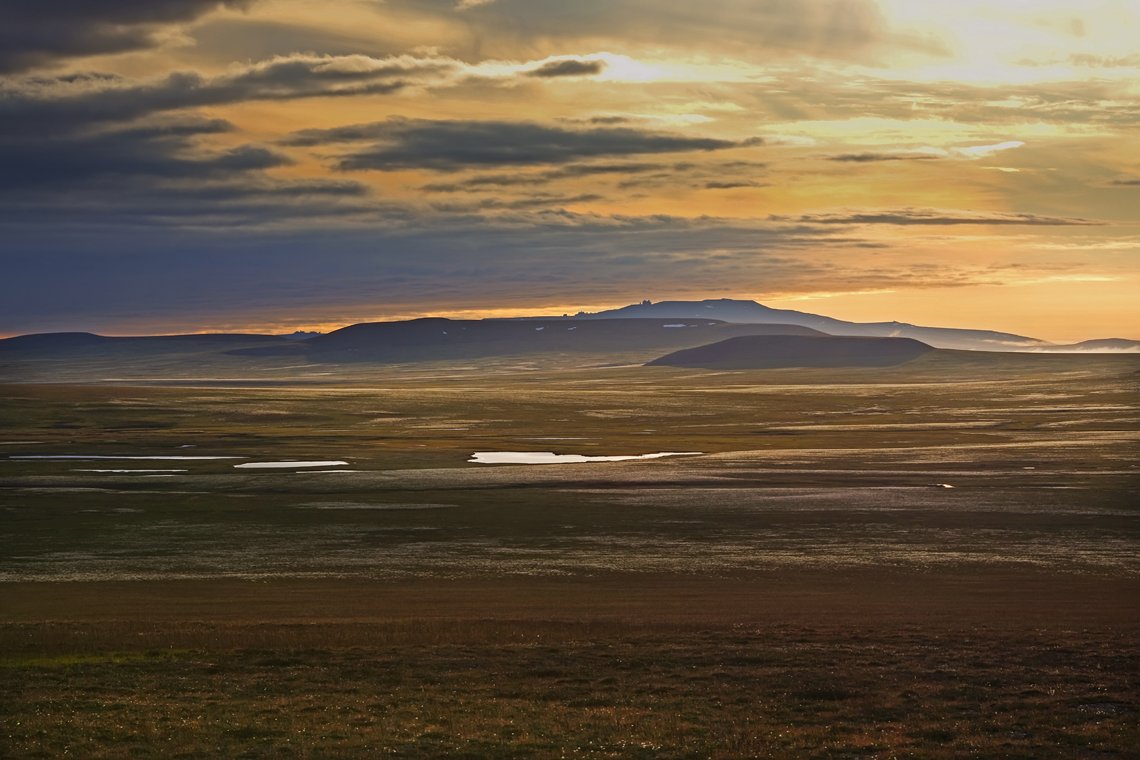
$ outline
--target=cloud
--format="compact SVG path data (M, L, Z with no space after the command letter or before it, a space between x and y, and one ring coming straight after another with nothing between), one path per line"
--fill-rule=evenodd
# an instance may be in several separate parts
M497 198L493 197L470 203L443 203L433 204L432 208L436 211L451 214L468 214L496 210L508 210L515 211L535 209L563 209L568 206L605 200L601 194L588 193L569 196L547 193L530 193L525 196L513 199Z
M431 18L443 23L461 21L468 34L459 37L449 50L454 54L511 57L537 48L562 51L586 43L620 44L627 50L637 47L687 49L715 47L718 56L771 59L805 53L826 58L851 58L864 55L877 46L901 47L945 54L945 50L926 39L892 32L879 5L871 0L712 0L699 3L683 0L501 0L466 4L458 20L452 0L387 0L380 6Z
M405 47L392 39L399 27L393 25L380 29L365 27L345 27L338 24L333 28L326 28L303 17L289 21L273 19L267 12L240 16L220 15L209 17L196 24L190 32L194 41L193 47L179 50L180 57L211 62L255 61L290 56L299 52L306 52L343 56L361 54L381 57L397 53Z
M308 98L389 95L427 89L494 86L507 88L535 78L555 79L601 73L607 66L601 58L555 58L536 62L488 61L475 65L439 55L398 55L377 58L365 55L326 55L296 53L229 67L221 73L207 76L192 70L173 71L159 78L139 79L93 72L75 72L57 76L30 76L0 80L0 133L24 133L137 119L156 113L258 101L284 101Z
M753 145L753 140L737 141L705 137L693 137L623 128L569 129L529 122L428 120L395 118L382 122L327 129L301 131L283 141L284 145L312 147L371 141L368 147L353 150L336 158L335 167L341 171L421 169L448 171L490 166L519 166L568 163L591 158L686 152L709 152Z
M659 164L645 163L601 163L599 164L576 164L549 171L541 175L548 180L573 179L584 177L592 177L600 175L617 174L625 175L641 173L661 168Z
M1017 61L1020 66L1038 67L1055 66L1060 63L1066 63L1072 66L1098 69L1103 68L1135 68L1140 67L1140 55L1135 54L1118 56L1083 53L1075 53L1063 58L1054 57L1046 60L1024 59Z
M133 237L177 235L188 229L209 229L219 234L255 235L271 229L316 229L335 224L365 223L377 228L415 211L407 206L396 209L371 197L368 187L356 183L321 180L277 181L257 171L235 171L184 177L117 176L92 177L79 184L58 183L0 192L4 200L0 223L10 241L17 230L41 229L29 239L49 239L54 231L85 241L74 248L78 255L95 254L103 244L118 248Z
M47 185L62 185L73 191L77 183L104 177L149 177L159 179L206 178L262 170L292 163L285 155L263 147L246 145L219 152L192 151L192 141L199 136L216 134L232 129L230 124L220 120L189 119L185 120L119 129L81 135L44 135L22 140L0 139L0 193L18 192Z
M140 82L109 74L80 73L51 77L28 77L0 82L0 194L8 212L0 215L0 223L9 223L21 216L48 224L66 222L89 223L98 217L105 224L238 224L261 225L320 218L341 218L378 211L365 185L341 180L280 181L265 172L294 162L278 149L259 145L236 145L232 136L220 137L238 130L229 122L196 115L192 108L255 99L283 99L329 93L391 90L404 79L447 69L451 63L411 58L374 59L361 56L295 56L239 66L212 77L177 72L160 79Z
M601 73L605 68L605 63L601 60L587 60L571 58L548 61L538 67L525 72L525 76L543 78L594 76Z
M514 190L534 187L562 181L572 181L584 178L617 178L617 189L650 188L668 186L715 190L763 187L769 184L752 179L757 173L767 168L767 164L753 161L720 161L700 162L684 161L669 163L629 162L573 164L549 170L506 173L478 174L459 181L430 183L419 187L423 191L437 193L509 193Z
M0 82L0 191L9 199L25 190L35 190L28 202L44 215L53 196L60 210L102 209L110 220L203 218L217 220L257 219L273 205L306 194L339 201L301 214L287 206L281 209L289 219L309 218L325 212L335 217L367 213L364 187L356 183L289 185L267 179L236 183L224 178L260 172L292 163L288 156L266 147L248 145L209 150L207 138L234 128L225 122L187 115L163 118L164 113L255 100L389 93L420 86L453 84L470 75L471 68L460 62L431 55L381 58L300 54L232 67L212 77L185 71L150 80L135 80L112 74L81 72L52 77L32 76ZM418 148L406 162L424 166L509 165L513 162L570 163L576 159L679 150L715 150L734 146L731 141L654 134L630 129L571 130L525 125L501 125L512 142L494 138L495 127L480 124L392 121L356 137L351 127L321 133L320 140L379 139L378 129L398 146ZM515 64L490 71L505 81L524 76L534 64ZM350 163L396 163L384 154L343 158L346 169ZM107 183L115 179L131 183L109 199ZM612 169L566 167L566 173L609 173ZM484 208L519 208L519 200L508 198ZM220 208L223 197L235 199L232 209ZM179 202L199 205L199 209L176 207ZM433 156L433 146L447 148Z
M750 111L764 111L784 129L797 122L796 129L811 128L810 122L861 119L897 120L902 141L916 139L904 126L917 121L989 126L1010 132L1037 135L1053 133L1039 128L1045 124L1074 126L1087 131L1091 126L1113 129L1134 127L1140 120L1140 106L1131 91L1132 80L1062 80L1022 84L983 84L946 80L926 81L894 76L850 76L828 71L822 66L801 65L767 69L778 82L774 90L737 88L734 93L736 102ZM993 143L1010 150L1017 139ZM997 129L973 130L973 134L989 136Z
M601 164L574 164L556 169L534 173L488 174L477 175L458 182L446 183L431 183L420 187L423 191L440 193L473 192L484 190L488 188L505 188L546 184L554 181L604 175L628 175L663 169L665 165L648 163L603 163Z
M827 160L838 162L863 163L941 159L943 156L927 152L908 151L904 152L875 152L847 153L827 157Z
M388 94L429 83L440 83L460 69L460 63L447 59L401 56L378 59L360 55L340 56L294 55L231 68L223 74L207 77L195 72L178 71L156 80L143 81L87 74L50 78L28 78L8 84L0 101L0 133L31 133L141 118L148 115L182 109L254 101L361 95Z
M638 120L626 116L612 115L606 115L604 116L596 116L583 120L585 123L589 123L595 125L611 125L632 123Z
M697 162L689 161L666 163L636 162L609 162L572 164L542 171L527 171L508 173L476 174L460 181L431 183L421 186L421 190L440 193L472 193L526 188L566 180L614 177L620 180L619 188L663 186L667 184L677 187L703 187L707 189L723 189L766 186L752 178L767 168L767 163L738 160Z
M252 4L252 0L5 0L0 6L0 73L25 70L69 58L115 53L154 47L162 43L162 28L167 25L188 22L223 7L244 9Z
M45 230L82 230L88 227L129 229L138 225L161 225L172 229L183 225L242 226L251 227L357 215L376 208L365 185L340 179L277 180L266 171L292 164L292 159L276 150L257 145L209 147L209 140L237 131L229 121L183 116L75 133L66 131L16 137L0 134L0 230L39 224Z
M1026 144L1022 141L1006 141L998 144L956 147L946 149L931 147L883 151L874 151L845 153L826 157L828 161L851 163L867 163L948 159L976 160L986 158L999 152L1019 148Z
M748 181L709 181L704 184L705 189L715 190L748 188L763 187L767 184Z
M1111 181L1111 184L1117 186L1140 186L1140 177L1127 177L1116 179Z
M794 221L807 224L844 225L859 224L914 225L954 226L959 225L1015 225L1038 226L1096 226L1104 223L1087 219L1046 216L1028 213L980 212L934 209L918 209L908 208L898 210L807 214L794 217L774 216L770 218L774 221Z
M193 187L179 187L170 189L164 193L167 197L183 201L194 200L216 204L234 200L239 201L278 199L297 199L310 201L315 198L337 198L360 199L370 195L367 186L357 182L336 180L273 181L255 180L236 183L212 184Z
M1013 140L995 144L961 147L952 148L950 152L955 155L971 159L976 159L985 158L999 152L1023 147L1026 144L1022 141Z

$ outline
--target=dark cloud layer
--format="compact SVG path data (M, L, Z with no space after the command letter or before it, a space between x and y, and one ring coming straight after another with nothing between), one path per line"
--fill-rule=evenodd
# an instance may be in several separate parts
M459 181L431 183L421 186L421 190L438 193L468 193L529 188L561 181L571 181L589 178L619 180L619 188L671 184L675 187L703 187L707 189L726 189L764 186L754 178L768 168L766 162L742 161L714 161L702 162L686 161L667 163L633 162L601 162L577 163L539 171L475 174Z
M1029 213L974 212L933 209L901 209L901 210L808 214L794 217L794 221L811 224L843 225L856 224L914 225L954 226L959 225L1015 225L1038 226L1096 226L1103 223L1094 220L1047 216ZM786 217L772 217L773 220L792 221Z
M294 162L278 150L250 144L211 149L210 140L237 130L230 122L186 114L170 115L109 124L49 120L36 130L0 130L0 227L38 222L48 228L72 228L94 223L107 227L162 223L173 227L197 217L200 222L266 224L282 219L345 214L344 200L363 200L368 191L360 183L323 180L285 182L271 180L265 172ZM336 199L336 204L314 203L312 199ZM301 200L309 204L303 210L295 207Z
M662 169L663 165L648 163L603 163L601 164L573 164L555 169L535 173L481 174L456 182L427 184L420 188L425 191L442 193L473 192L491 188L500 188L521 187L546 184L560 180L607 175L627 176Z
M216 171L211 174L172 178L112 175L91 178L80 183L30 187L5 193L0 223L14 252L29 244L30 237L17 244L15 231L37 227L74 238L77 256L120 250L127 240L148 240L157 245L167 236L176 236L186 228L201 228L253 237L265 234L267 230L327 227L341 223L358 222L381 227L397 213L390 206L374 201L366 187L357 183L322 180L284 181L273 179L258 170ZM404 206L397 211L405 216L416 210ZM66 205L66 215L58 210Z
M848 153L829 156L828 160L837 162L858 163L890 162L895 161L924 160L936 160L943 157L937 155L924 153L886 153L865 152L861 153Z
M287 100L311 97L346 96L393 93L453 68L455 63L433 59L400 58L374 59L362 56L343 57L296 55L247 65L210 78L188 70L174 73L153 81L126 80L116 77L85 75L46 79L27 79L10 86L0 102L0 132L30 133L47 128L55 130L70 125L87 125L135 119L152 114L183 109L262 100Z
M599 60L583 60L570 58L552 61L546 63L536 68L526 72L526 76L542 78L552 78L576 76L591 76L599 74L605 69L605 63Z
M706 152L755 145L756 141L741 142L705 137L690 137L623 128L601 128L577 130L526 122L391 119L387 121L332 129L303 131L286 140L285 144L295 146L316 146L373 141L368 147L353 150L337 159L335 166L343 171L418 169L453 171L472 167L559 164L592 158L699 151Z
M73 191L78 183L101 177L150 177L156 179L198 179L271 168L288 164L290 160L278 152L255 146L242 146L221 152L192 154L189 148L192 138L230 129L227 122L213 120L177 122L161 125L136 127L100 132L94 134L45 136L37 140L12 141L0 139L0 193L20 192L46 185L64 185Z
M765 186L766 184L749 181L709 181L704 184L705 189L714 190L723 190L749 188Z
M163 25L193 20L221 7L245 8L252 4L253 0L4 0L0 5L0 73L23 70L73 57L123 52L156 46L160 41L159 32Z

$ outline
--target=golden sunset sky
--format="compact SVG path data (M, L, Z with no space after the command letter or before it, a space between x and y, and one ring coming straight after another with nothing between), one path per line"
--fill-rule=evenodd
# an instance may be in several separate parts
M0 5L0 246L5 272L0 290L0 334L80 329L112 334L225 330L287 331L428 314L467 316L558 313L664 299L737 297L847 319L995 329L1057 341L1140 336L1140 1L958 0L576 0L250 0L244 3L197 0L16 0Z

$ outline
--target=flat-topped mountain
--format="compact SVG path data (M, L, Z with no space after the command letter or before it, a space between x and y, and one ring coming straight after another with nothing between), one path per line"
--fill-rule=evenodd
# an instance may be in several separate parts
M564 352L603 353L634 352L692 346L733 336L764 334L797 335L821 335L817 331L798 325L743 325L708 319L624 319L577 321L557 319L481 320L452 320L440 318L427 318L408 321L358 324L304 341L294 343L286 348L302 351L310 360L339 362L368 361L396 362ZM245 355L277 353L277 348L243 351Z
M573 319L580 320L623 318L688 319L704 317L732 323L759 324L779 323L805 326L828 334L876 337L903 337L915 339L939 348L998 351L1020 350L1049 345L1044 341L1024 336L996 331L919 326L900 322L856 323L800 311L770 308L754 301L730 299L710 299L699 301L664 301L655 303L648 301L616 309L593 313L578 313Z
M817 336L766 335L734 337L708 345L680 350L649 362L647 366L666 366L725 370L828 367L882 367L899 365L936 350L927 344L908 338L883 338L844 336Z

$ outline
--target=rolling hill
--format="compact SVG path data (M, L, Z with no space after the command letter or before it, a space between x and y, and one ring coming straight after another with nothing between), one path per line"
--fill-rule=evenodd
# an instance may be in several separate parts
M665 366L724 370L751 369L842 367L883 367L900 365L937 349L910 338L885 338L836 336L762 335L734 337L712 344L680 350L649 362L647 366Z

